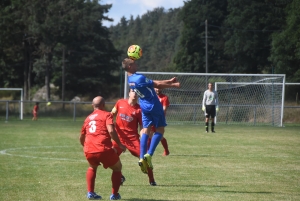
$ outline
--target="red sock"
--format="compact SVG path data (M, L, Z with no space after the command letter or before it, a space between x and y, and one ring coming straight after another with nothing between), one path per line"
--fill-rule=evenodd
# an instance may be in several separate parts
M148 169L147 167L148 173L149 183L156 181L154 179L153 170L152 169L148 167Z
M87 170L86 174L87 190L89 192L94 192L95 182L96 175L96 171L92 168L90 166Z
M161 141L161 143L166 151L168 151L168 145L167 140L163 137Z
M120 172L114 171L113 170L111 178L112 184L112 194L117 195L121 184L121 178L122 174L120 170Z

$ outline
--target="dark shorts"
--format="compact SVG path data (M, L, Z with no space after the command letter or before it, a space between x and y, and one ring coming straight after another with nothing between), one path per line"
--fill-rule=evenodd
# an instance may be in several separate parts
M214 118L216 115L216 109L215 105L206 105L205 116L207 118Z

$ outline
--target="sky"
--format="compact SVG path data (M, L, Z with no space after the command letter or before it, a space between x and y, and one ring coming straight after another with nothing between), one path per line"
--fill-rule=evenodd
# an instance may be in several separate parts
M100 0L99 3L102 4L112 4L112 7L106 15L110 18L114 19L113 23L108 21L103 21L103 25L108 27L112 25L115 25L120 22L121 17L125 16L129 21L131 14L135 19L138 15L140 16L144 14L148 11L152 11L154 8L161 7L165 8L166 11L171 8L178 8L183 6L184 4L184 0Z

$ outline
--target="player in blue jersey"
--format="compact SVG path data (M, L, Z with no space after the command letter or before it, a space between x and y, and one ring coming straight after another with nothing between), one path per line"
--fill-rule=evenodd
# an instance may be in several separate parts
M134 60L129 58L125 58L122 62L122 68L127 72L128 76L128 83L130 88L134 90L139 97L139 103L142 111L142 115L143 129L141 130L140 145L140 159L138 163L143 173L147 172L148 165L153 170L152 157L157 146L161 140L163 136L164 132L164 127L167 125L162 105L159 100L154 89L155 88L161 89L168 88L179 88L180 84L175 77L174 77L169 80L153 80L149 79L143 75L136 73L138 67ZM156 128L156 132L153 134L150 146L147 153L147 142L150 135L151 125L152 125Z

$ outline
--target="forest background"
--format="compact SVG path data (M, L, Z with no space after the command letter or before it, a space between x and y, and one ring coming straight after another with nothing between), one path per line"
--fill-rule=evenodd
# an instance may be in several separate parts
M107 20L112 21L107 16L112 5L103 5L99 2L94 0L47 0L43 1L35 0L2 0L0 6L0 88L24 88L24 100L32 100L33 95L39 88L46 86L46 101L51 100L50 84L57 86L56 94L59 100L69 100L75 96L91 98L97 95L112 98L122 97L121 91L124 72L121 68L121 62L126 56L127 47L132 44L139 44L143 50L143 56L138 62L141 71L170 72L183 72L206 73L206 38L208 49L208 73L215 73L286 74L286 82L300 82L300 0L255 0L251 1L241 0L194 0L186 1L183 7L174 9L155 8L143 15L126 19L124 16L116 26L107 27L103 26L103 21ZM300 87L296 86L293 90L300 91ZM0 95L4 97L6 92L1 91Z

